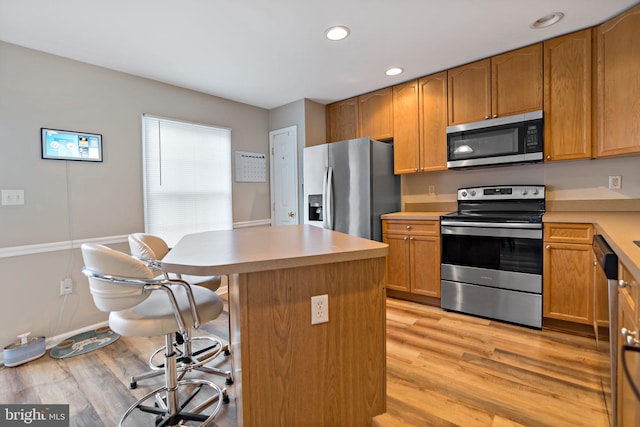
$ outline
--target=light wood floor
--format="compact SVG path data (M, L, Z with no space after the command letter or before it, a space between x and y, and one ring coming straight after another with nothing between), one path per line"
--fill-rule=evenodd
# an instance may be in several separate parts
M540 331L443 311L437 308L391 299L387 300L387 413L374 419L378 427L435 426L490 426L494 427L523 426L610 426L605 395L609 391L607 352L596 350L595 340L549 331ZM0 369L0 403L70 403L71 426L114 426L121 415L134 400L163 382L160 378L141 381L137 390L128 390L129 375L145 370L146 359L163 339L121 337L117 342L94 352L64 360L53 359L46 355L37 360L18 367ZM236 426L233 384L228 388L233 402L225 406L216 423L221 427ZM218 319L203 326L205 332L226 336L226 313Z

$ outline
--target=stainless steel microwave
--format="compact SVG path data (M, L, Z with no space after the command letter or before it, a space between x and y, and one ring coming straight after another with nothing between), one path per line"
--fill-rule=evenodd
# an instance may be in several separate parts
M523 114L447 127L447 168L456 168L513 163L535 162L543 160L543 111L537 111Z

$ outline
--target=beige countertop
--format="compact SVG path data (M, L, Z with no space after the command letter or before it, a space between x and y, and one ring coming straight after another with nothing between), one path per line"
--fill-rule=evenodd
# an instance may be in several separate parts
M602 235L613 250L617 254L620 261L626 266L636 279L640 279L640 248L633 243L634 239L640 241L640 212L583 212L577 211L573 212L568 211L564 212L546 212L543 217L543 222L589 223L594 224L596 233Z
M238 229L204 232L184 236L162 260L163 268L171 272L196 275L215 275L253 272L383 257L387 256L388 246L385 244L307 225L291 225L274 227L251 227Z

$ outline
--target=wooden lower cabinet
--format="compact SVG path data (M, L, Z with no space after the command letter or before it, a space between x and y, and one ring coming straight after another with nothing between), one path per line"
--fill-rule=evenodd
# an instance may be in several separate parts
M389 244L389 252L387 258L387 289L400 291L411 294L435 298L440 298L440 246L439 221L413 220L383 220L383 242Z
M593 228L591 224L566 224L544 223L543 286L543 315L545 319L553 319L581 324L593 325L594 313L594 275L592 246Z
M635 339L638 339L638 315L636 302L630 288L622 288L619 290L618 313L618 324L619 330L617 331L618 347L617 382L617 410L616 414L617 422L617 426L624 427L636 427L640 426L640 405L623 370L622 357L626 357L627 364L633 381L636 387L640 387L640 353L631 351L623 352L623 348L626 343L625 338L621 335L620 331L624 328L631 333L635 333Z

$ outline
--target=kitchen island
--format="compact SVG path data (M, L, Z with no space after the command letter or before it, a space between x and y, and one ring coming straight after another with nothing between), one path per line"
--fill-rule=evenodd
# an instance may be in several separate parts
M384 412L386 404L385 301L384 275L388 245L306 225L259 227L198 233L183 237L163 260L163 268L170 272L198 275L229 275L230 346L232 350L238 425L257 426L295 425L354 426L370 426L373 417ZM328 294L329 322L311 325L311 296Z

